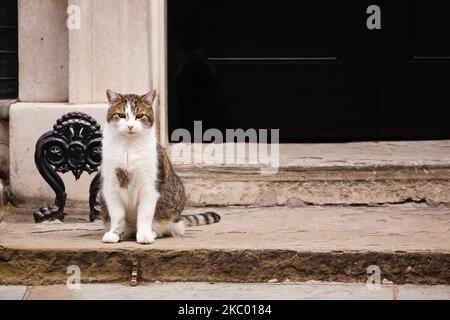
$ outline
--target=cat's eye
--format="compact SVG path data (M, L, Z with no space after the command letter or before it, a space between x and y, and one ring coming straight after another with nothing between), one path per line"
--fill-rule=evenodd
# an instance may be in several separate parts
M136 115L136 120L141 119L144 117L144 114L140 114Z
M125 119L126 117L126 115L122 113L116 115L118 116L118 117L122 119Z

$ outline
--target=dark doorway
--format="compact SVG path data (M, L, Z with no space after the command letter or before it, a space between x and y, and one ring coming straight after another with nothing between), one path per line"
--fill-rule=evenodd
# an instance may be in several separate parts
M450 27L449 23L450 1L442 0L425 1L427 0L396 1L383 0L379 3L383 11L383 30L378 34L379 110L379 138L384 139L437 139L450 138Z
M193 131L193 121L203 120L203 129L216 128L220 130L242 128L268 129L280 128L280 142L377 140L384 139L429 139L450 138L450 41L450 29L446 25L446 13L450 12L450 4L444 0L435 1L432 5L424 0L380 1L376 3L369 1L320 0L312 1L282 0L168 0L169 134L176 128L185 128ZM382 30L369 30L366 25L368 5L377 4L381 7Z
M0 3L0 99L13 99L18 97L18 25L17 0L2 0Z

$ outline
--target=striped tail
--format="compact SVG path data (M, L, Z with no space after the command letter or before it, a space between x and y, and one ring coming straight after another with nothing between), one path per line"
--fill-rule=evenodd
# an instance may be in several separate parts
M205 225L217 223L220 221L221 217L217 213L213 212L207 212L205 213L189 215L182 215L183 220L185 224L185 226L190 227Z

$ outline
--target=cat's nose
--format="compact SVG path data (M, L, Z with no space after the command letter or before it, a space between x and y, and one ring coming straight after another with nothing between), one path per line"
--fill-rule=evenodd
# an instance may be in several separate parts
M130 131L135 127L132 125L128 125L129 132Z

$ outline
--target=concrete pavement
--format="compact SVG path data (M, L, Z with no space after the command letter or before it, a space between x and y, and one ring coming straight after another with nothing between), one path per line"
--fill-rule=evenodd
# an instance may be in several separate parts
M427 300L450 300L450 286L429 286L407 285L396 286L390 285L383 285L378 289L370 289L364 284L322 283L313 283L265 284L257 283L253 284L205 283L155 283L134 287L121 284L82 284L79 289L69 289L64 285L28 287L24 286L0 286L0 300L65 300L69 299L82 300L205 300L326 300L332 299L345 300L408 300L412 299Z
M34 224L30 214L8 212L0 226L0 283L36 285L57 284L65 283L67 266L74 265L80 266L83 282L125 282L130 280L132 270L137 269L139 282L166 281L265 282L273 278L302 282L311 280L333 282L364 282L367 278L367 268L372 265L378 266L384 278L396 284L450 284L450 215L448 207L429 207L425 205L411 204L399 206L364 207L315 207L293 208L280 207L258 208L213 208L224 217L220 223L208 226L189 228L185 237L157 239L153 245L142 246L132 241L111 245L101 243L101 237L104 231L102 225L87 223L87 215L69 215L63 224ZM203 211L190 209L186 213Z

